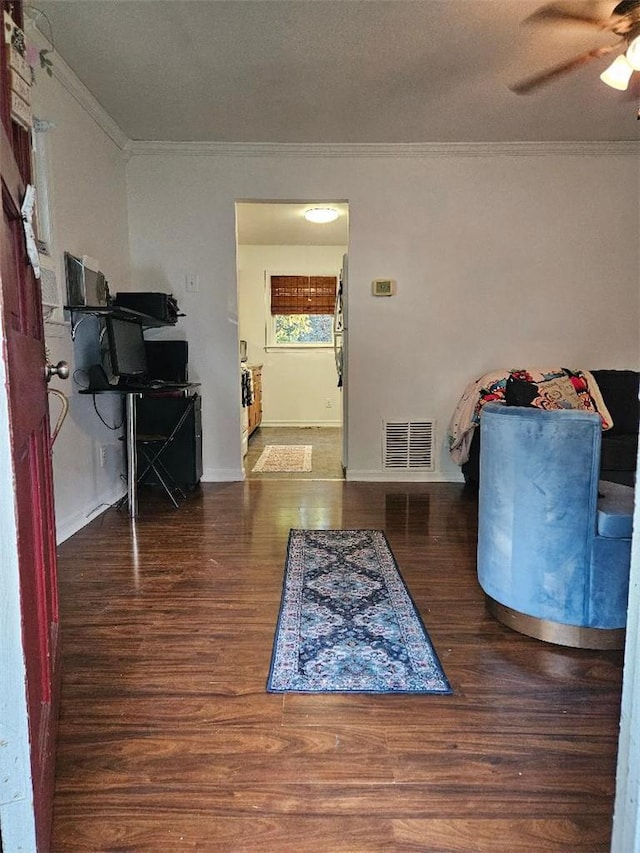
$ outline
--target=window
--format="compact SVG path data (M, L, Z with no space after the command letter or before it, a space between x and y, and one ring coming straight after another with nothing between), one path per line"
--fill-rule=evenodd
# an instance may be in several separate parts
M292 276L275 275L270 277L269 296L271 321L268 325L268 345L280 347L312 347L333 346L333 318L336 298L337 276Z

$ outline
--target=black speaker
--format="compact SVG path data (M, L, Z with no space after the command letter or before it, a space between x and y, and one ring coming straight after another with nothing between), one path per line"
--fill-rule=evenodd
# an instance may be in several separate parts
M179 312L178 304L173 295L161 292L117 292L113 300L114 306L130 309L170 324L175 325L179 316L186 316Z
M184 340L159 340L157 341L145 341L145 346L149 378L168 381L181 382L188 382L188 342Z
M196 394L192 397L145 396L138 399L136 410L136 434L169 435L192 400L194 405L175 438L163 453L161 460L176 482L187 489L195 487L202 477L202 454L201 397ZM144 469L146 461L138 454L138 476ZM144 483L158 483L155 475L151 471Z
M88 380L89 384L87 390L93 391L108 390L113 390L114 386L110 384L104 368L101 365L95 364L88 367Z

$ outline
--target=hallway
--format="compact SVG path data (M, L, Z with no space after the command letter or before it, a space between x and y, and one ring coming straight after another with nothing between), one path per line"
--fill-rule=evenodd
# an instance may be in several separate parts
M283 427L259 427L250 438L248 452L244 460L246 479L275 480L340 480L344 479L341 462L342 454L342 429L335 427L305 427L301 428ZM312 445L312 471L291 473L256 472L252 470L266 445Z

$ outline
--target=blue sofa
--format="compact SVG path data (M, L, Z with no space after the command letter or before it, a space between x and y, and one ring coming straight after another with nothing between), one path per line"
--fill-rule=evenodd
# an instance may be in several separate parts
M492 613L502 622L523 633L557 644L587 648L619 648L624 644L629 580L634 489L627 486L599 480L601 433L600 416L577 410L551 411L489 403L484 408L480 423L482 446L480 461L478 551L477 559L478 578Z

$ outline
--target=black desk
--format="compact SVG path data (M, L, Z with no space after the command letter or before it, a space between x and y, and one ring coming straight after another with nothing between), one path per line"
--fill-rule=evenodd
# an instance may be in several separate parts
M138 513L137 484L137 454L136 437L137 433L136 422L136 399L146 397L170 401L176 399L175 392L180 392L182 396L186 396L196 388L200 386L200 383L174 384L165 384L161 388L138 389L132 390L116 386L106 389L86 389L78 392L83 395L118 394L125 397L125 413L126 433L125 437L127 454L127 499L130 517L136 517Z

